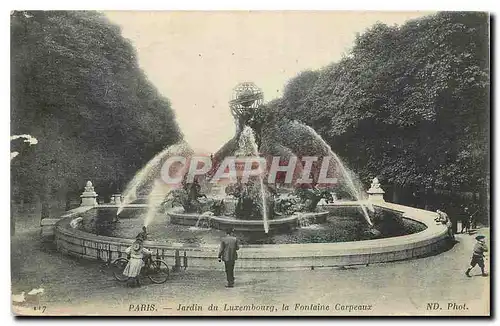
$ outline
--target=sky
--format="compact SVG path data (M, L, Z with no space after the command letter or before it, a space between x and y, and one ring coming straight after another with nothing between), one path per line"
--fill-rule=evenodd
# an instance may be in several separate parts
M140 66L161 94L170 100L178 122L187 142L195 149L213 153L234 135L235 128L228 104L234 87L240 82L251 81L263 90L265 102L280 96L287 81L302 71L310 69L315 70L336 61L349 52L357 33L361 33L378 21L390 25L403 24L408 20L427 15L431 12L338 12L333 11L311 12L261 12L203 12L189 11L177 12L155 11L112 11L104 13L110 20L121 27L123 36L131 41L137 52Z

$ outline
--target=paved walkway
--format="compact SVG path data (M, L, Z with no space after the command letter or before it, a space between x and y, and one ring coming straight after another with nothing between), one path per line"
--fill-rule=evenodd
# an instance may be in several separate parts
M489 277L481 277L479 267L473 270L474 277L468 278L464 275L474 242L474 236L457 235L458 243L448 251L438 255L414 260L342 269L334 268L300 271L274 272L236 272L236 287L231 289L224 288L225 280L222 263L220 270L208 271L189 270L171 274L171 280L161 285L150 284L147 280L141 288L128 288L114 280L109 272L101 263L85 261L61 255L52 246L43 244L39 241L38 228L16 233L12 240L12 292L18 293L40 287L44 288L44 294L29 297L27 302L16 306L16 311L32 314L39 313L47 315L62 314L93 314L97 312L120 315L133 313L139 315L170 314L250 314L262 311L271 315L317 314L340 315L384 314L403 315L408 314L483 315L489 312ZM211 303L218 306L217 312L207 310ZM237 309L254 309L229 312L230 307ZM480 233L489 234L489 229L482 229ZM283 310L283 304L288 305L290 310ZM182 308L193 310L177 310L180 304ZM203 311L195 311L199 306ZM43 310L33 310L39 307Z

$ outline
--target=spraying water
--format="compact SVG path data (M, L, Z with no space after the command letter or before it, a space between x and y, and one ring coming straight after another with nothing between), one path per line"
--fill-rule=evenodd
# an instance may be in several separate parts
M294 123L308 130L327 150L330 157L332 157L340 168L342 174L346 180L349 191L356 199L358 201L363 212L364 217L370 226L374 226L370 218L366 207L362 201L362 197L361 193L357 187L356 187L351 175L345 166L340 158L333 151L328 143L311 127L296 121Z
M152 189L147 198L147 205L148 209L146 215L144 219L144 226L148 227L153 220L156 214L157 209L163 201L166 194L171 190L171 186L165 183L160 179L155 179L153 185Z
M265 233L268 233L269 231L269 227L267 215L267 206L265 198L265 193L263 180L262 176L259 175L260 188L261 192L262 201L263 209L263 224Z
M174 145L166 148L150 160L134 177L127 186L124 192L124 198L119 207L117 213L118 216L125 206L137 199L137 190L149 183L153 182L154 179L158 178L161 166L165 159L174 155L189 155L193 153L186 142L182 141ZM152 199L148 198L148 202Z
M255 136L251 127L245 126L242 132L238 143L240 151L248 153L245 151L249 151L254 157L258 157L259 155L258 147L255 140ZM268 233L269 231L268 213L266 200L264 183L262 173L259 173L258 177L259 177L260 190L262 201L262 207L263 225L265 233ZM258 168L261 169L261 167Z
M191 230L203 230L210 229L209 224L209 216L212 216L210 215L200 214L194 226L189 228Z
M311 218L307 216L300 214L297 220L300 228L305 228L309 227L312 223Z

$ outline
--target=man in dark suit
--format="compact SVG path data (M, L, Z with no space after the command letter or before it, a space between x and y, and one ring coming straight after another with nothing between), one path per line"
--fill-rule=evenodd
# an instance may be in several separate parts
M224 261L226 274L228 283L225 287L234 287L234 268L235 262L238 258L237 254L237 250L239 250L239 246L237 238L233 234L233 229L228 229L225 237L221 241L218 257L220 262L221 260Z

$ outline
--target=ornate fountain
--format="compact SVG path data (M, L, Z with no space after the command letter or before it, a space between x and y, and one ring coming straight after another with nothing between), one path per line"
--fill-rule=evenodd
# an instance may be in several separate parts
M163 204L182 206L182 211L168 211L171 223L187 225L198 225L201 219L208 220L208 224L218 229L233 228L238 231L285 231L298 227L305 222L309 223L321 223L326 220L328 212L318 210L318 204L322 199L327 202L334 201L330 190L319 187L315 181L312 185L303 184L299 185L289 181L271 185L266 181L265 172L242 182L242 175L236 176L236 182L217 186L223 187L225 196L221 198L201 193L201 183L210 181L226 157L235 157L237 166L244 166L243 158L279 156L283 162L293 156L310 156L311 148L299 149L300 146L285 146L281 144L283 140L279 133L283 131L263 104L263 93L254 83L246 82L236 86L229 104L236 126L235 136L223 146L212 158L212 168L206 175L190 184L183 181L183 186L168 193ZM327 156L330 150L322 144L318 145L314 137L319 137L307 128L295 122L288 122L286 129L294 129L304 136L305 142L317 144L312 150L321 156ZM319 169L317 165L312 170L313 178L318 179Z
M159 257L172 260L174 266L180 266L180 257L184 256L184 267L203 269L216 268L216 255L222 230L232 228L240 232L238 236L243 244L238 265L239 269L259 270L359 265L415 258L446 249L447 230L445 226L434 223L434 213L385 202L379 180L374 178L366 199L355 177L321 137L311 128L299 122L276 119L264 104L262 91L252 83L242 83L236 87L229 103L236 125L236 134L207 160L211 163L209 170L193 178L182 177L177 184L169 185L163 179L165 162L174 157L192 157L194 153L187 143L182 142L164 149L148 162L130 181L122 196L111 205L96 205L96 194L91 184L87 185L82 196L82 206L66 213L53 223L42 227L53 233L59 251L75 256L108 261L123 256L126 249L143 226L147 226L151 236L145 244ZM233 181L213 183L226 157L235 157L235 165L241 167L248 157L263 159L268 165L265 170L246 179L237 173ZM302 169L290 170L283 176L276 172L276 182L270 182L272 174L269 164L269 157L279 159L280 166L296 160L304 163ZM122 223L114 223L115 217L123 212L122 217ZM309 171L308 182L298 182ZM182 169L174 169L174 178L181 174ZM311 160L313 156L322 157L322 162ZM334 182L323 182L325 176ZM341 194L341 200L336 199L335 194Z

